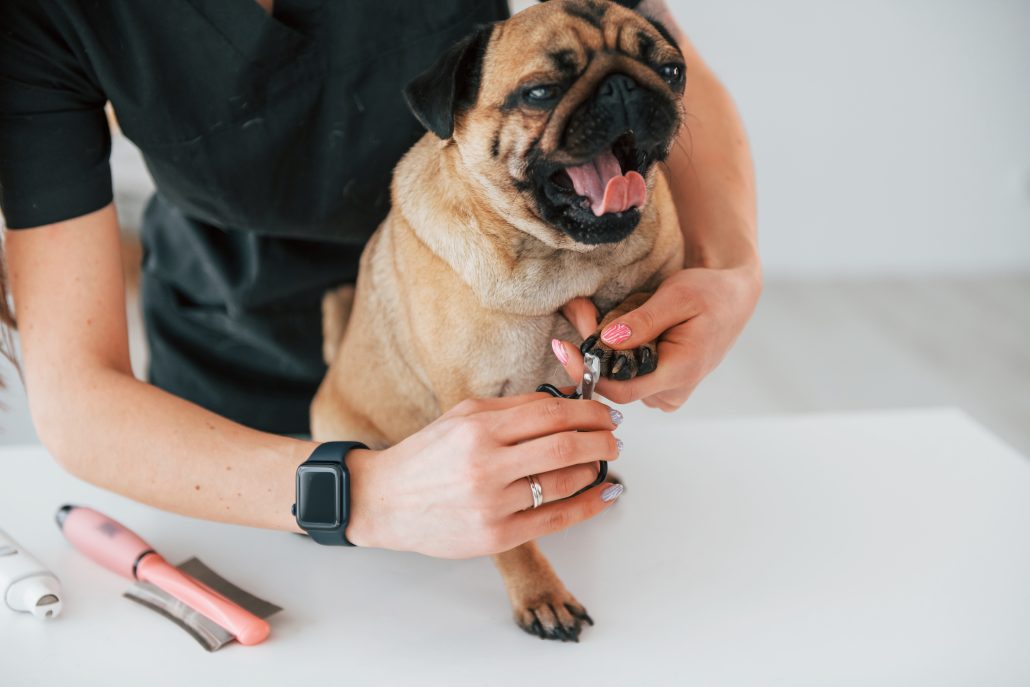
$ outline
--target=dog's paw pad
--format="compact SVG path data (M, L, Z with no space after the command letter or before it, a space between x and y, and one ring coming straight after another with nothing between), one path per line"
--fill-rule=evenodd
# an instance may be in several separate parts
M572 596L566 592L562 594L547 593L516 610L516 623L526 632L542 639L577 642L584 624L593 625L593 620L586 611Z
M657 348L653 341L634 349L620 351L614 350L601 341L599 336L595 334L584 341L580 349L583 354L592 353L600 358L601 364L600 372L603 377L623 381L653 372L657 366Z

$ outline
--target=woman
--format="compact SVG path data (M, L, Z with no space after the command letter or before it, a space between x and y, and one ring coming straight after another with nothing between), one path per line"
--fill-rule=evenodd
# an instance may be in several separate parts
M452 0L430 3L325 3L313 0L140 3L8 0L0 12L0 188L6 224L6 259L23 348L23 364L32 414L41 440L66 469L88 481L155 506L191 516L292 531L295 473L317 445L291 436L307 432L307 406L324 372L318 338L321 294L340 283L353 282L362 245L387 211L389 170L422 132L401 101L400 87L476 24L504 18L508 8L497 0ZM545 497L559 482L589 483L598 447L622 417L602 404L528 396L465 402L408 440L382 452L354 449L346 457L351 489L346 538L353 543L450 557L494 554L595 515L611 504L619 490L599 488L535 509L511 512L503 492L528 488L517 455L549 456L538 467ZM627 382L603 382L598 391L612 400L675 410L724 355L753 310L761 286L755 236L753 177L742 127L726 92L682 35L678 37L688 63L687 111L693 116L668 162L691 265L668 279L647 304L619 320L618 347L630 348L663 334L662 365L654 374ZM109 138L103 106L110 100L125 134L141 148L158 190L144 217L141 295L151 358L148 383L134 379L129 364L117 220L110 200ZM583 333L594 329L596 315L587 301L567 305L566 314ZM574 378L582 364L568 343L557 342L555 352ZM662 3L645 3L639 10L672 25Z

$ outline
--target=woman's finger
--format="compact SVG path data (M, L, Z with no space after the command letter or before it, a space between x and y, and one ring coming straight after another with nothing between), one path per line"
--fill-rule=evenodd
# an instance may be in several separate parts
M460 402L447 411L442 417L459 417L466 416L476 413L503 410L550 397L546 392L531 392L528 393L504 397L470 398Z
M566 304L562 309L562 313L584 339L593 334L598 326L598 312L592 301L584 297L578 297Z
M512 516L508 524L507 538L514 544L520 544L564 529L595 516L612 505L623 491L622 484L603 483L575 497L517 513Z
M656 339L669 329L690 319L701 312L700 306L690 289L686 286L684 281L671 278L662 283L652 296L641 306L617 318L606 326L600 333L601 341L614 349L623 350L635 348Z
M588 464L578 465L533 475L540 486L544 503L549 503L569 497L596 481L600 468L600 464L596 461ZM532 488L528 479L523 477L506 487L501 496L506 506L506 512L513 513L533 507Z
M580 464L592 464L598 460L616 460L621 450L621 442L609 430L589 431L566 431L529 441L503 450L497 460L503 463L505 475L513 483L529 474L540 474Z
M622 415L599 402L550 397L541 393L544 398L490 413L486 418L493 430L495 439L502 444L512 445L534 439L572 430L590 431L615 429Z
M686 402L693 391L693 387L682 387L643 398L642 401L645 405L662 410L666 412L671 412L679 408Z

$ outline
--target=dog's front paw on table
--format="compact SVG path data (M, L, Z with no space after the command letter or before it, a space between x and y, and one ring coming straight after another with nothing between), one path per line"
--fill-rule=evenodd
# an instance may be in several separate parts
M656 343L650 342L634 349L622 350L616 350L611 348L600 339L598 332L585 340L580 348L582 354L592 353L600 359L600 372L601 376L615 380L623 381L652 372L656 369L658 357Z
M562 642L579 642L580 632L583 628L583 624L592 625L594 620L568 591L562 595L556 594L539 597L529 604L515 611L515 622L527 632L543 640L558 640Z
M515 607L515 621L526 632L543 639L578 642L584 624L593 625L593 621L583 606L567 591L567 590L563 588L559 590L550 590L530 598Z

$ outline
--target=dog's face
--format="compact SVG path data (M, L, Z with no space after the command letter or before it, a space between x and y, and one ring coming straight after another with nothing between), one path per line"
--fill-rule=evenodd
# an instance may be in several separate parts
M679 128L685 69L683 57L668 31L635 12L603 0L556 0L527 9L505 22L487 26L450 49L438 62L409 85L405 93L414 113L429 130L457 147L464 163L493 205L516 225L552 245L613 243L622 240L636 228L653 182L655 163L664 159Z

